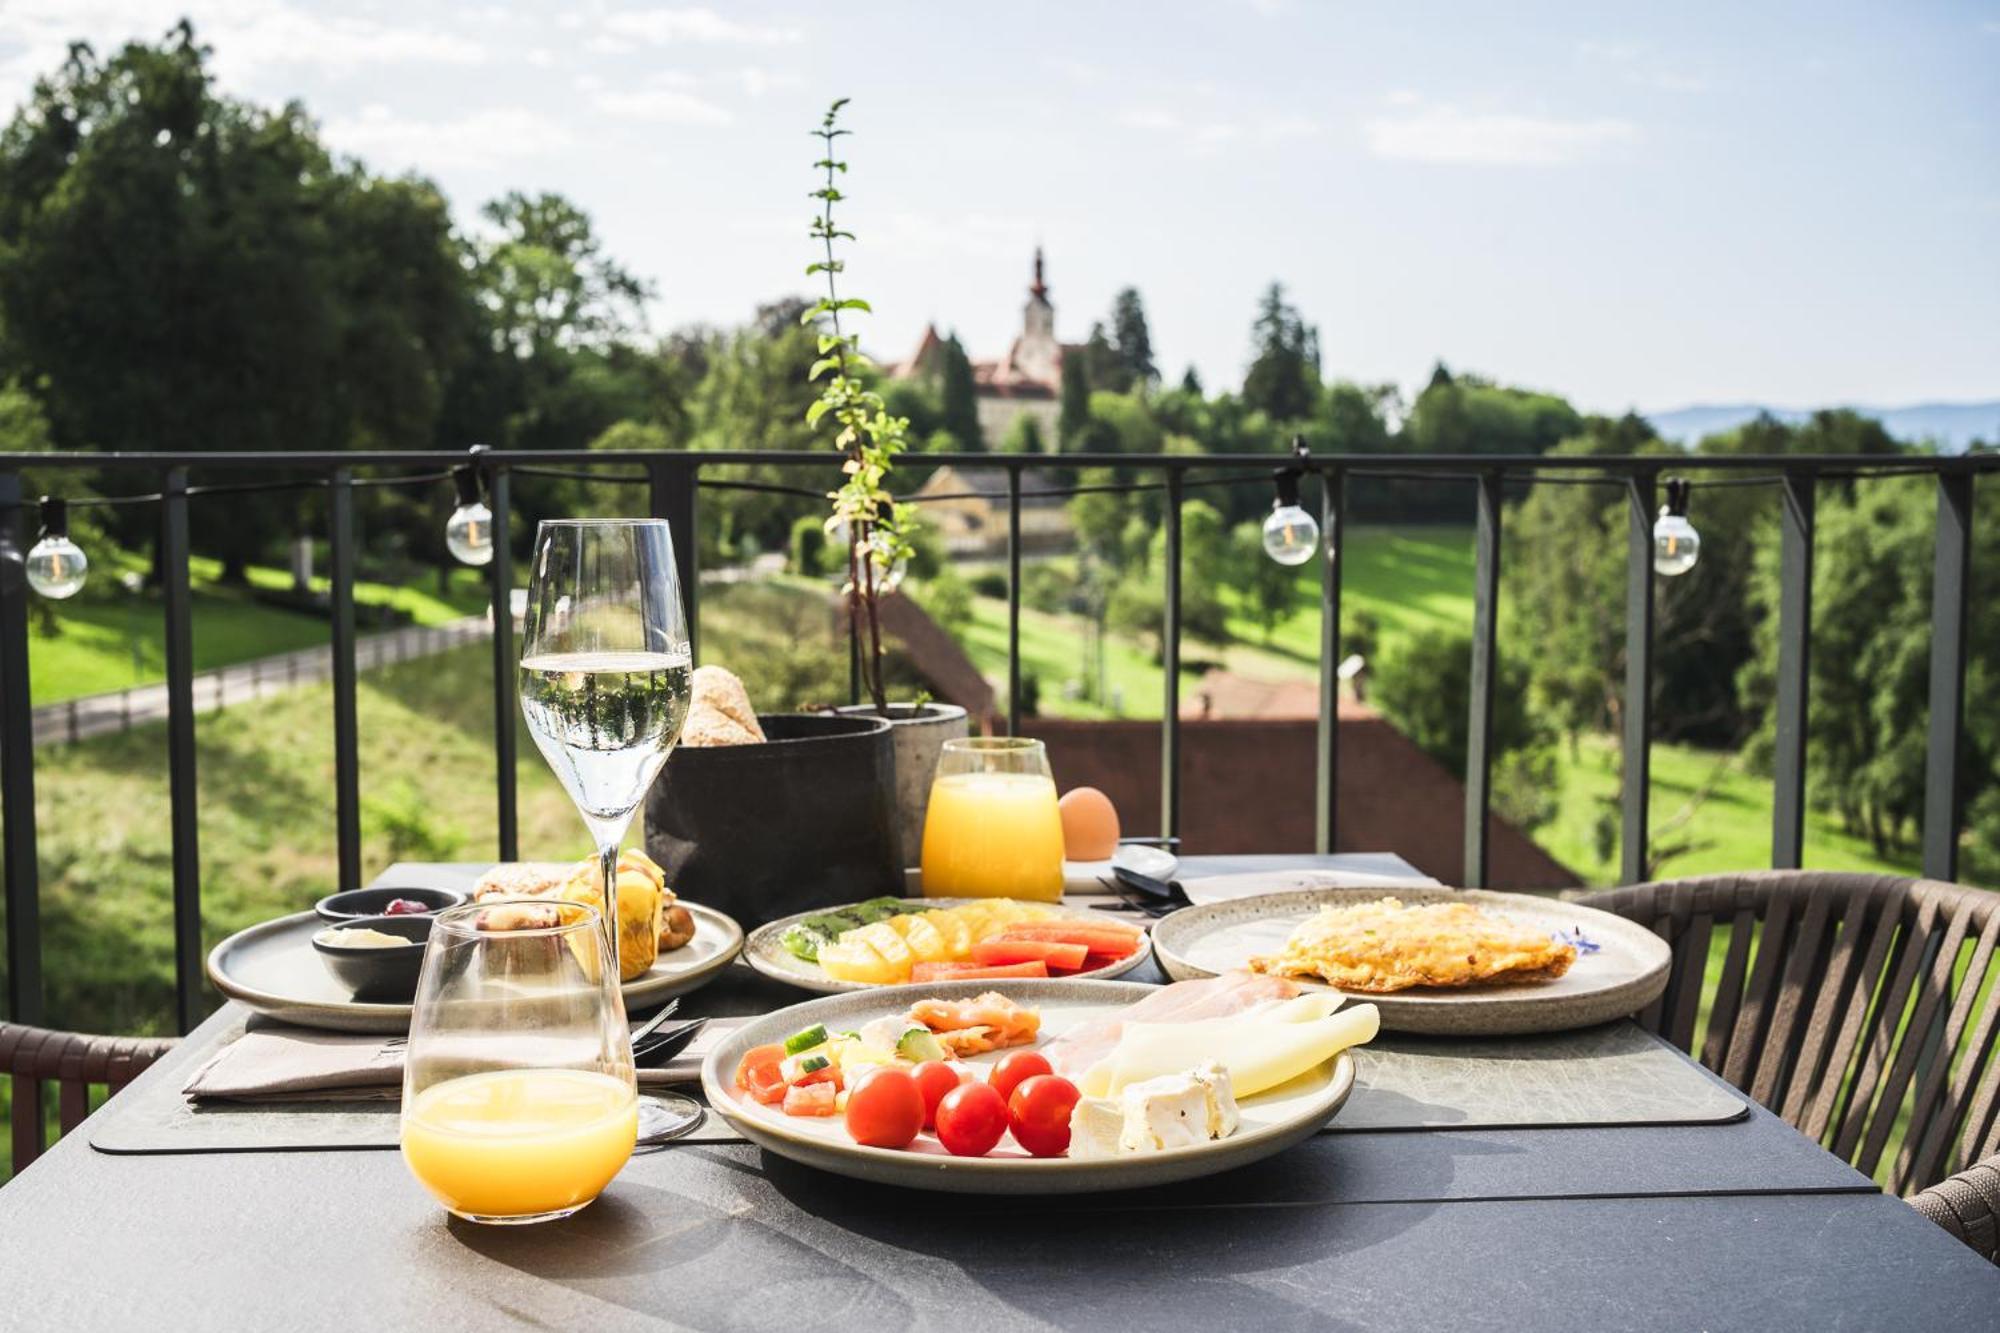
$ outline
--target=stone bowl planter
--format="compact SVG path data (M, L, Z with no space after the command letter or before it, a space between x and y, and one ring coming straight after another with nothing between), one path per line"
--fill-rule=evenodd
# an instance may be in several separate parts
M769 739L765 744L675 749L647 797L646 846L676 893L727 913L747 928L799 912L903 891L896 816L891 725L881 718L777 713L758 718Z
M923 831L930 791L944 741L968 736L969 724L966 708L951 704L929 703L920 705L892 704L887 708L894 754L895 799L900 849L900 866L911 867L920 863ZM839 716L879 718L872 704L846 706L835 710Z

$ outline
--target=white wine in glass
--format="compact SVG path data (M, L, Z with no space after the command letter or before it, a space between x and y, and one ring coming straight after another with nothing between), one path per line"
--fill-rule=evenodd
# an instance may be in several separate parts
M690 697L691 654L668 525L664 520L548 520L538 527L527 601L520 679L522 710L536 744L582 815L600 859L607 955L616 964L618 953L617 858L632 819L680 735ZM689 1098L641 1099L639 1142L656 1142L692 1127L701 1112Z

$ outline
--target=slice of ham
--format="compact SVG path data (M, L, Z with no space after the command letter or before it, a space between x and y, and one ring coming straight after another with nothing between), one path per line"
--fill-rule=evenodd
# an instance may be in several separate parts
M1110 1018L1077 1025L1041 1048L1055 1070L1074 1080L1111 1053L1117 1045L1125 1022L1176 1023L1228 1017L1266 1003L1289 999L1299 994L1299 987L1284 978L1232 971L1215 977L1172 983Z

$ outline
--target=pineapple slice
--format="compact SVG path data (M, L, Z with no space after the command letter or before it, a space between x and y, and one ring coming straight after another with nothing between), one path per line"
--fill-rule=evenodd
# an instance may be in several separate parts
M854 941L866 943L878 953L893 975L888 979L896 983L907 981L916 957L901 935L886 922L878 922L871 925L843 933L840 942Z
M866 941L853 939L854 932L846 932L839 941L821 946L818 952L818 964L828 977L840 981L876 984L892 984L907 977L907 967L900 972Z
M972 931L969 921L953 909L932 909L921 914L939 934L946 950L945 960L957 961L969 958L973 943Z
M928 962L950 961L952 956L944 937L932 923L920 915L908 915L890 919L891 923L898 928L910 950L917 960Z

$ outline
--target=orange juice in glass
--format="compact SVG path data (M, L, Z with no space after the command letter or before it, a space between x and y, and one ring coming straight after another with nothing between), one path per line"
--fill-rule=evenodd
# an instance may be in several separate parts
M921 861L923 891L930 897L998 897L1056 901L1063 891L1063 838L1056 791L1043 742L1026 738L970 738L945 741L926 812Z
M415 1000L406 1057L400 1147L412 1175L450 1212L474 1222L522 1223L565 1217L592 1202L624 1166L635 1146L639 1110L628 1031L616 976L596 908L576 903L531 899L469 904L441 913L434 921Z

